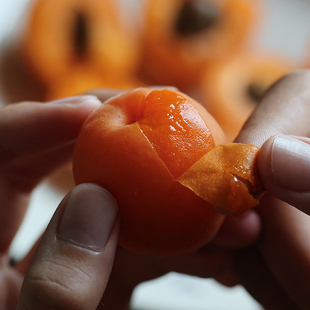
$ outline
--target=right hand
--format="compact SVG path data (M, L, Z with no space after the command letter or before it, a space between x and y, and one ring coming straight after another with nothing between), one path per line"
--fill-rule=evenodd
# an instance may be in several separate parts
M263 225L262 234L256 245L236 252L235 266L242 283L248 290L266 309L283 310L310 309L310 249L309 245L310 233L310 173L310 92L310 70L301 70L289 74L273 85L245 125L236 141L243 143L252 143L261 148L258 158L259 172L266 190L257 209L261 217Z

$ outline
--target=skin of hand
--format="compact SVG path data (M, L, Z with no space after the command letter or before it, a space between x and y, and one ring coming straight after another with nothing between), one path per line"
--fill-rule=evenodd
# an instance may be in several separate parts
M0 179L1 185L0 248L1 261L0 272L0 301L1 309L15 309L23 277L19 271L10 267L8 263L8 249L23 219L29 200L31 192L41 180L56 168L67 163L71 159L74 142L82 124L91 111L101 105L100 101L92 96L87 96L67 99L61 102L55 102L44 104L29 102L7 106L1 109L0 116ZM84 242L86 235L86 228L80 220L81 229L75 240L77 245L73 245L74 238L69 237L74 230L74 226L70 225L70 212L72 212L72 201L85 195L85 188L79 189L72 193L61 203L42 240L32 266L24 284L18 309L43 309L46 302L51 302L40 293L40 286L60 297L77 292L82 291L83 287L74 286L74 292L69 285L75 276L80 279L83 286L87 283L90 288L97 284L102 289L95 290L93 303L100 300L103 286L107 282L107 275L112 266L117 240L117 221L111 226L116 209L114 200L104 190L91 187L88 191L94 193L102 205L106 206L105 212L110 214L110 226L106 226L112 230L104 249L99 254L92 251L91 242ZM106 276L96 280L90 281L90 276L99 273ZM69 299L62 298L58 302L69 303ZM79 261L72 258L76 256L83 258ZM57 277L53 278L56 273Z
M241 217L227 218L214 241L199 251L175 258L152 257L131 252L117 246L118 227L117 204L107 191L93 184L84 184L76 187L65 196L56 211L40 241L29 254L13 268L9 263L8 249L23 220L33 189L45 178L56 169L70 162L76 137L86 117L104 101L120 92L106 90L98 92L95 97L90 95L74 97L47 103L25 102L8 105L0 109L0 209L0 307L4 310L19 309L129 309L129 305L131 294L136 285L144 281L156 278L168 272L173 271L204 277L212 277L229 286L237 283L232 271L233 261L232 249L241 248L254 242L258 237L261 227L260 218L257 213L251 211Z
M291 73L282 78L269 89L262 101L246 123L236 140L242 143L252 143L261 148L258 158L259 172L266 191L259 205L256 209L262 220L262 233L255 245L235 252L235 269L241 282L256 299L268 310L283 310L310 309L310 249L309 245L310 231L310 132L310 70L300 70Z

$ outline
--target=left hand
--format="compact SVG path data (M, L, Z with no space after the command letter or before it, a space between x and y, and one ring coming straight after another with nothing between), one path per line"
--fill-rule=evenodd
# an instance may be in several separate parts
M0 212L0 254L1 258L0 273L0 299L1 309L15 309L24 275L17 270L10 267L8 253L9 247L22 221L28 205L31 192L37 185L41 181L57 168L69 162L71 158L75 140L82 124L91 111L100 106L101 102L93 96L83 96L70 98L55 102L44 104L32 102L27 102L5 106L0 111ZM52 258L58 258L59 268L65 268L64 262L69 259L68 245L61 248L52 248L53 242L48 243L42 242L41 252L45 245L46 261L52 262ZM64 210L66 203L63 202L47 230L44 238L55 238L55 226L59 220L60 213ZM118 237L114 232L114 251L112 246L108 254L101 256L100 260L109 258L109 268L111 268ZM24 309L22 305L26 301L26 297L21 297L20 309ZM94 261L99 259L90 256L87 259ZM102 288L99 293L99 302L102 294ZM79 270L78 262L75 270ZM97 273L100 268L93 271ZM24 291L28 288L26 283ZM51 254L49 258L47 253Z

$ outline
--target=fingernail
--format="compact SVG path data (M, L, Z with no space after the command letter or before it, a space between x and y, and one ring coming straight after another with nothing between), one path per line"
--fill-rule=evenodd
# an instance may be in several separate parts
M271 163L272 171L276 184L278 185L294 191L306 191L310 190L310 145L304 142L289 136L281 135L277 135L274 140L271 153Z
M62 240L89 250L99 252L103 250L108 240L117 215L117 206L116 202L110 193L102 188L94 184L81 184L72 190L68 197L64 211L57 231L57 236Z
M52 105L61 105L72 104L76 106L79 105L96 106L101 105L101 101L95 96L89 95L84 95L80 96L74 96L56 100L51 101L47 102L47 104Z

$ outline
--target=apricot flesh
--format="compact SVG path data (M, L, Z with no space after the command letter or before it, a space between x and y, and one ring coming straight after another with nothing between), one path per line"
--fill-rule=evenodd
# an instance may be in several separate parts
M253 111L259 104L268 88L279 79L286 74L294 69L294 65L290 61L271 55L265 55L254 53L244 52L236 56L230 57L213 64L213 66L204 71L203 77L201 81L202 97L207 108L210 113L215 118L231 141L236 137L247 119Z
M124 247L140 252L159 255L176 255L197 250L211 240L221 226L224 217L213 209L212 204L217 201L207 201L184 181L192 179L195 174L191 172L197 163L219 145L225 143L225 137L215 121L197 102L183 94L168 90L155 90L140 88L111 99L105 103L87 119L77 140L73 163L73 170L76 183L90 182L99 184L109 190L118 202L121 221L121 228L119 242ZM251 196L246 185L238 194L246 197L245 202ZM220 184L218 190L225 194ZM235 211L233 202L230 211ZM231 184L232 188L240 188ZM242 210L247 208L242 204ZM226 206L221 202L220 207ZM247 206L252 208L254 203ZM237 180L237 185L242 181ZM222 169L221 165L216 169ZM252 173L247 171L245 175Z
M146 2L145 11L145 25L141 37L141 54L142 61L140 71L141 76L148 85L172 85L188 93L200 81L203 68L208 67L214 62L233 53L237 53L246 45L256 26L261 9L261 5L258 1L236 0L164 0L151 0Z
M47 88L47 94L44 101L75 95L97 88L105 88L128 89L126 85L130 84L130 88L137 86L134 76L138 59L138 53L134 37L125 28L120 16L120 2L107 0L89 0L85 1L75 0L35 0L31 4L21 43L23 56L31 71Z

